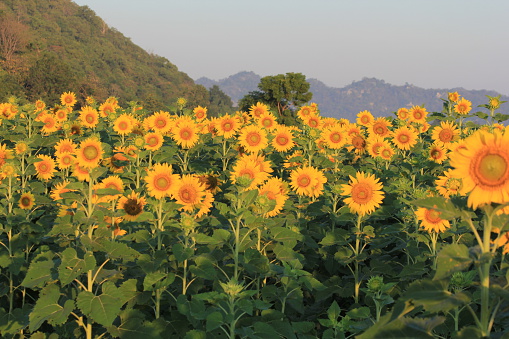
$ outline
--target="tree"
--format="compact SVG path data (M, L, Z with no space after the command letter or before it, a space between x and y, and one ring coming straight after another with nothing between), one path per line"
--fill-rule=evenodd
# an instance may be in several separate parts
M230 97L221 90L218 85L213 85L209 90L209 101L210 103L208 107L208 115L211 116L216 117L222 114L233 111L233 103Z
M294 109L311 100L313 94L309 91L310 85L303 74L299 73L288 73L270 76L263 77L258 85L259 91L252 91L239 101L239 108L246 111L257 102L261 102L266 104L277 111L283 123L289 123L293 124L294 120Z
M0 19L0 59L5 66L6 70L12 73L15 73L21 62L17 56L17 54L24 50L28 43L30 38L29 28L18 20L12 16L2 16Z

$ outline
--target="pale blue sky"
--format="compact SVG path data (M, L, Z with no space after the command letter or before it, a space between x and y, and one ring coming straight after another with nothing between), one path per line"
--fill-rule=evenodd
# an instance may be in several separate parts
M146 50L166 58L194 79L204 76L217 80L227 77L240 71L253 71L261 76L300 71L309 78L316 78L330 86L341 87L366 77L375 77L395 85L407 83L426 88L442 88L463 87L467 89L490 89L509 96L509 0L258 0L254 1L236 0L73 0L80 5L87 5L112 26Z

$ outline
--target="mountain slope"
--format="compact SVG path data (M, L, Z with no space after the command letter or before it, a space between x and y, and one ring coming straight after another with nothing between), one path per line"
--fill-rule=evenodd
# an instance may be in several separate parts
M49 63L57 64L62 68L68 68L67 79L72 86L63 90L79 92L82 99L89 94L101 99L114 95L125 102L140 99L153 106L164 106L174 102L176 98L182 96L189 99L191 104L206 104L207 93L206 89L195 84L193 80L165 58L148 53L115 29L110 27L87 6L80 6L69 0L40 1L36 0L0 0L0 20L17 20L25 29L26 41L14 54L8 55L0 50L0 78L9 83L9 88L0 90L0 97L11 94L25 94L29 100L44 97L48 100L55 100L55 93L34 93L28 84L45 79L32 79L29 75L41 73L34 72L34 67L47 67Z

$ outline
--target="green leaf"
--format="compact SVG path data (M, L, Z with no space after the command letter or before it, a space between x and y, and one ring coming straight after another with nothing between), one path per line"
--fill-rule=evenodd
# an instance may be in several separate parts
M185 339L206 339L206 332L198 330L191 330L187 332L184 338Z
M203 278L209 280L215 280L216 278L216 273L217 273L213 263L210 259L204 256L202 256L195 258L195 261L196 265L194 265L190 266L190 271L195 275L198 277Z
M335 300L334 300L330 307L328 308L327 313L328 319L332 322L333 322L337 321L340 316L341 309Z
M224 322L222 314L218 311L217 311L210 313L206 318L206 328L207 332L209 332L221 326Z
M62 307L58 302L60 298L60 290L58 286L54 284L51 284L44 288L41 292L36 302L33 310L29 316L29 323L30 331L33 332L37 330L45 321L55 324L62 324L66 322L70 313L74 310L74 304L73 300L67 300Z
M78 308L86 315L90 317L93 321L104 326L110 326L117 317L123 304L124 304L122 293L113 283L108 281L102 285L102 294L97 296L91 292L83 291L78 294L77 303Z
M437 270L435 275L433 279L436 280L444 279L449 277L455 272L461 271L465 270L469 268L473 261L469 255L469 251L467 246L463 244L451 244L443 247L443 249L438 253L437 258Z
M194 254L194 253L193 249L189 248L184 248L183 244L177 243L172 246L172 250L175 257L179 263L183 262L186 260L191 258Z
M56 275L54 271L55 264L53 260L48 259L54 255L48 252L38 255L32 262L29 267L27 274L22 282L22 286L29 288L37 287L42 288L46 283L56 279Z
M143 283L144 291L153 291L154 289L154 285L161 280L167 276L167 274L163 272L152 272L145 275L145 277Z
M278 241L282 243L286 246L292 248L296 246L297 242L302 241L303 237L303 235L287 228L283 227L274 227L270 229L270 232L274 240Z
M440 281L434 280L422 280L414 282L410 285L405 293L401 298L404 300L410 300L413 305L418 306L422 306L426 311L435 313L448 311L469 302L470 298L465 294L461 292L454 294L447 290L448 282L441 280Z
M86 271L94 269L96 265L96 261L94 256L92 252L86 252L84 259L78 258L76 250L70 247L65 249L62 253L61 258L61 263L58 269L59 276L62 286L65 286L70 283L82 273Z
M391 317L389 313L380 318L380 320L363 333L355 338L360 339L382 338L387 339L392 338L396 339L403 338L423 338L430 339L434 338L432 331L433 329L441 324L445 321L445 317L421 318L409 318L411 317L400 318L390 321Z

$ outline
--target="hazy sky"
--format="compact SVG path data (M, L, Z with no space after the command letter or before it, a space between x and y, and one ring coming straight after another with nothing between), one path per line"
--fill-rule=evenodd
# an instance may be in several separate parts
M444 88L463 87L467 89L490 89L509 96L509 1L503 0L249 0L73 0L80 5L87 5L111 27L115 28L147 51L165 57L193 79L205 76L218 81L240 71L252 71L262 76L293 72L303 73L307 78L317 78L329 86L342 87L365 77L374 77L395 85L407 83L426 88Z

